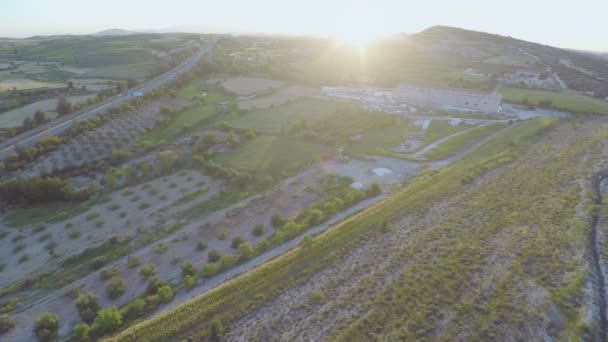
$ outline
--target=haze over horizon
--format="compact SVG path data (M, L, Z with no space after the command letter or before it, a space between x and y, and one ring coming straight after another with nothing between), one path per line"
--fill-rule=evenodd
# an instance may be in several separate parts
M168 4L164 2L135 0L127 2L112 0L96 3L85 3L74 0L58 0L53 2L42 0L26 0L3 4L0 16L0 37L27 37L37 35L72 34L89 34L107 29L116 28L139 31L173 31L181 29L213 33L224 32L243 32L318 35L364 40L399 33L414 33L435 25L443 25L493 33L564 48L600 51L608 51L608 41L600 36L608 30L608 23L603 17L608 11L608 2L597 0L565 1L556 6L553 1L543 0L532 2L521 0L497 3L480 0L467 0L456 3L448 0L410 1L376 0L370 11L370 1L356 0L352 1L340 0L331 1L311 0L304 4L294 0L263 0L251 1L237 0L213 1L176 0ZM575 25L571 25L575 18L586 18Z

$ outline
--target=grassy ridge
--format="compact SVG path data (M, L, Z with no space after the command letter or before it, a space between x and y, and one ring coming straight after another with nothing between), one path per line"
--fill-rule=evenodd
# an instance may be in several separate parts
M539 90L510 87L501 87L500 92L504 101L515 103L523 103L526 98L530 104L537 105L542 101L551 101L554 108L567 111L583 113L587 113L608 114L608 101L601 100L582 95L561 93Z
M410 213L423 212L431 202L454 193L459 189L464 179L473 177L499 165L513 160L520 145L526 140L557 121L549 119L538 119L513 126L506 132L477 149L460 162L438 173L427 173L418 177L403 190L359 214L347 219L330 230L316 237L305 246L299 247L276 259L261 266L255 270L239 277L153 318L130 328L110 340L115 341L164 341L190 334L205 336L207 323L215 317L228 322L244 314L293 285L305 280L319 269L335 261L357 245L379 233L383 223Z

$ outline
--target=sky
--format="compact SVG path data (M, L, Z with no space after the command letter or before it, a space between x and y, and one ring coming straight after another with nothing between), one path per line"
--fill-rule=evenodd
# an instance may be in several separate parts
M0 0L0 37L25 37L35 35L70 34L87 34L110 28L151 31L155 30L219 32L243 32L320 35L361 41L397 33L414 33L435 25L446 25L499 34L559 47L600 51L608 51L608 0L388 0L161 0Z

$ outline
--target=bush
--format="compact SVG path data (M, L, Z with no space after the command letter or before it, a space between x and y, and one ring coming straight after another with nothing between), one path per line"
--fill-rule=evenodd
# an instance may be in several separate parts
M214 275L218 272L218 267L216 264L212 263L206 263L203 267L202 273L203 277L210 277Z
M128 260L127 265L128 268L134 268L140 265L141 263L141 261L139 257L133 256L128 256Z
M190 289L194 288L195 284L195 281L193 277L194 276L186 275L183 280L183 283L186 289L190 290Z
M107 294L111 299L115 299L121 297L124 293L126 288L126 284L125 280L119 277L112 277L114 278L110 279L106 285L105 290Z
M164 254L168 250L168 246L167 245L163 243L158 243L154 248L154 252L158 254Z
M119 272L120 271L118 267L108 267L100 272L100 276L102 280L107 280L117 275Z
M243 261L249 259L253 254L253 249L250 243L248 242L243 242L238 246L238 250L239 260Z
M194 276L197 274L198 270L194 264L193 265L192 261L187 261L181 265L183 276Z
M85 342L89 341L89 336L90 328L88 324L84 323L80 323L73 329L71 337L71 341L78 342Z
M51 341L55 339L57 334L59 322L59 318L54 314L47 312L38 316L34 328L35 335L37 336L39 341Z
M240 236L236 236L232 239L231 243L231 247L235 249L237 249L241 243L245 242L245 240Z
M213 249L208 252L208 261L214 263L220 260L221 254L220 252L214 249Z
M201 241L199 241L196 246L196 250L198 251L202 251L206 249L207 247L206 243L205 243Z
M1 316L0 314L0 335L4 334L10 330L15 327L15 321L10 316L6 314L2 314Z
M145 307L146 303L144 299L140 298L138 298L133 301L126 306L123 310L123 315L125 319L132 320L142 316L145 312Z
M228 230L226 228L222 228L217 234L216 237L220 240L225 240L228 234Z
M68 235L70 239L77 239L81 236L81 232L78 230L73 230L69 231Z
M277 214L273 214L271 218L271 223L274 228L278 228L284 225L286 221L283 217Z
M225 270L231 268L233 265L234 267L235 259L232 255L226 254L224 254L220 259L220 266L222 270Z
M224 335L224 328L222 323L219 319L215 318L210 322L209 329L209 335L211 340L217 340L221 339Z
M264 234L265 230L265 228L263 224L256 224L252 232L253 235L257 237L258 237Z
M91 324L95 319L97 312L100 308L97 302L97 297L92 293L85 295L79 295L76 299L75 303L80 316L83 322Z
M156 266L152 264L147 264L141 267L140 267L138 272L140 276L147 280L154 276L156 273Z
M158 289L157 294L161 303L167 303L171 301L173 299L174 293L172 289L169 285L164 285Z
M103 309L99 310L97 317L94 322L93 328L101 333L108 333L116 331L122 323L122 316L119 310L115 308L109 309Z

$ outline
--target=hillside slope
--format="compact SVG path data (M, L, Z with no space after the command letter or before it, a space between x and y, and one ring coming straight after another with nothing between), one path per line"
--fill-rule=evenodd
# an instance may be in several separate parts
M592 204L591 177L607 154L605 139L608 135L608 122L604 119L594 119L585 123L563 122L547 130L555 121L537 120L516 125L474 152L462 161L439 172L422 175L391 197L276 260L176 308L133 327L113 339L117 341L159 340L189 336L198 340L211 334L209 322L219 319L227 330L224 340L464 340L468 341L489 340L600 339L606 333L599 309L605 307L596 282L597 269L593 264L592 231L590 209Z

